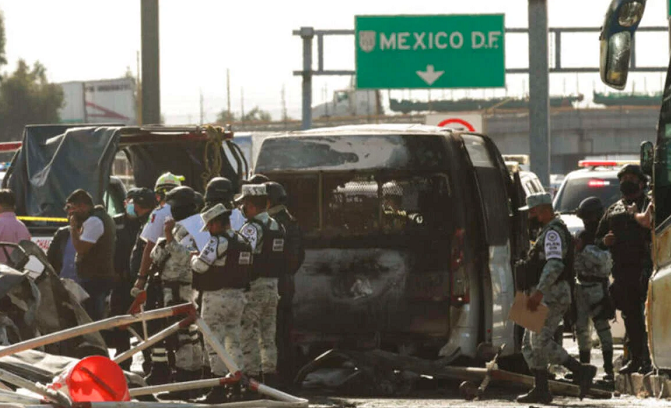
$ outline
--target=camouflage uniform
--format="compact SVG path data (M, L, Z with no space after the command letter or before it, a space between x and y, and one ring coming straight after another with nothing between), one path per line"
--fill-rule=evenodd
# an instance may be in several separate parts
M201 313L202 317L230 356L243 371L244 363L240 342L241 323L244 309L247 302L244 289L225 287L215 290L209 290L203 289L203 307ZM227 255L229 247L229 243L227 237L213 237L197 258L193 258L192 263L194 273L204 274L212 267L224 267L229 260ZM225 376L228 372L227 367L209 344L205 342L209 365L213 374L217 376ZM227 233L230 238L244 241L241 236L231 230ZM248 263L252 258L248 255Z
M613 350L613 340L608 319L611 312L607 290L608 286L608 280L612 266L612 260L609 252L600 249L594 245L587 245L582 251L576 254L574 266L577 277L575 291L577 310L576 330L578 339L579 350L583 352L589 352L592 347L591 331L589 325L589 320L592 319L604 352Z
M561 278L565 270L564 260L570 258L569 251L571 244L571 237L563 223L559 218L555 218L544 227L530 251L530 255L535 252L539 258L544 264L538 284L533 288L543 293L543 301L547 306L549 310L545 324L539 334L525 329L522 348L523 355L530 369L535 370L547 370L548 364L564 364L569 357L564 348L555 342L553 338L556 331L571 303L571 290L568 281Z
M167 306L194 301L197 295L192 288L191 251L196 249L195 242L185 228L178 224L173 231L174 239L169 243L165 243L165 239L161 239L153 249L151 255L153 262L160 264L165 262L161 275L162 289L164 305ZM177 342L175 347L175 368L192 372L202 369L202 350L199 339L197 326L191 324L188 328L180 329L177 334Z
M242 323L242 342L244 365L249 375L258 375L262 372L268 374L275 374L277 367L276 324L279 297L278 292L278 278L273 276L280 276L283 270L283 258L272 267L260 260L269 255L268 251L280 250L283 257L283 240L274 239L274 241L281 241L281 248L271 242L264 242L264 230L260 224L266 225L269 231L283 233L282 227L264 211L245 224L244 224L240 232L252 245L254 257L254 276L260 276L251 282L250 290L247 294L247 304L243 313L244 317Z

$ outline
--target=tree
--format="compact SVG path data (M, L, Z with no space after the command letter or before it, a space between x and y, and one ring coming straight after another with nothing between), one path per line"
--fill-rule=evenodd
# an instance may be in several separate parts
M0 121L3 125L0 129L0 141L6 141L19 140L26 124L49 123L59 123L59 109L63 106L64 100L63 90L59 85L49 83L46 77L46 69L40 62L35 62L32 68L23 60L19 60L16 69L11 75L4 77L0 85Z
M272 120L272 117L270 113L261 109L256 105L252 110L245 114L243 118L242 117L242 122L268 122Z
M0 67L1 67L7 63L5 52L5 41L6 43L4 24L4 19L2 11L0 9Z
M217 116L216 122L219 124L223 124L232 123L238 121L238 119L235 114L236 113L230 112L226 110L222 110Z

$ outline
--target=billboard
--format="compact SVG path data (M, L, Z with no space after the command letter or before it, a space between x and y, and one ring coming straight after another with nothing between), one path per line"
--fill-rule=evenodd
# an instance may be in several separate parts
M118 79L68 82L60 84L64 93L64 105L59 112L62 123L115 123L128 125L137 124L135 91L136 87L134 78L120 78Z

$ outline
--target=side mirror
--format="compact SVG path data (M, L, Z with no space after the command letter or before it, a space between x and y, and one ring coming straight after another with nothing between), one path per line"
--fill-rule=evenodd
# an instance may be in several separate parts
M651 177L653 172L654 158L654 146L652 142L646 141L641 144L640 151L640 163L643 173Z
M613 0L606 14L600 37L600 73L602 82L616 89L621 90L626 86L632 51L632 41L635 32L641 20L645 7L646 0Z

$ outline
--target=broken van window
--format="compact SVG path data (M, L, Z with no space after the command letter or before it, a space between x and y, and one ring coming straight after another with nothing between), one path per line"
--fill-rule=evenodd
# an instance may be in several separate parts
M323 174L323 224L322 233L328 236L391 235L413 233L422 233L445 229L450 213L444 210L448 207L449 193L446 178L442 176L420 177L416 176L398 177L391 179L382 178L372 174L348 176Z
M254 171L260 173L297 170L306 171L316 171L320 170L337 171L376 169L416 169L437 171L445 167L446 160L443 136L437 135L358 135L332 136L321 136L279 137L264 140Z

